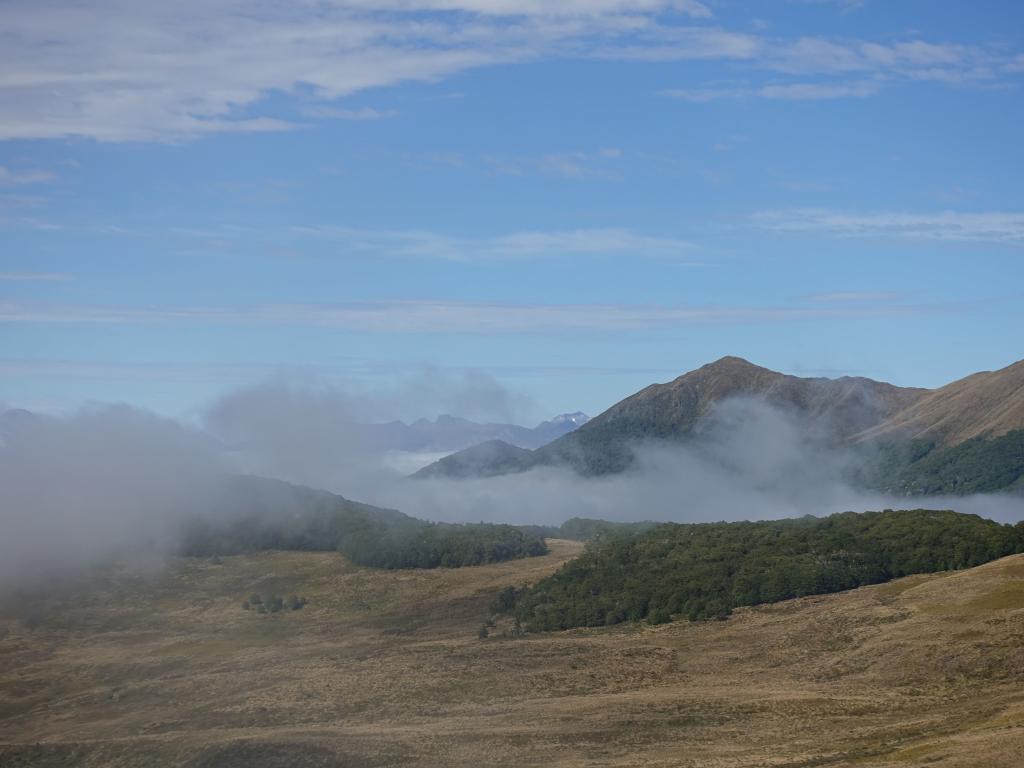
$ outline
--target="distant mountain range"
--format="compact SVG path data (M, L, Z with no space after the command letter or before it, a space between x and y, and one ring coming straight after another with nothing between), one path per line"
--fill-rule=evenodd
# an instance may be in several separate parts
M526 449L538 448L569 433L590 420L582 411L559 415L532 428L506 423L479 423L455 416L441 415L436 420L420 419L410 424L399 421L380 424L358 424L352 426L368 449L419 452L435 452L458 451L490 441L500 441L508 445Z
M585 475L609 474L627 469L634 460L634 445L643 440L684 441L694 438L717 404L741 396L765 403L792 415L809 436L826 444L857 449L867 445L883 447L886 467L866 467L859 477L870 485L903 492L964 492L968 490L994 490L1024 483L1024 360L998 371L975 374L936 390L900 387L860 377L803 378L772 371L737 357L725 357L666 383L651 385L616 404L586 424L536 450L524 451L498 441L458 452L420 470L414 477L448 477L487 476L523 471L538 466L568 466ZM977 478L981 470L989 471L994 465L1001 468L996 477L981 483Z
M504 444L525 449L537 448L567 434L590 420L582 411L559 415L532 428L506 423L480 423L449 415L441 415L434 420L420 419L410 424L400 421L372 424L352 424L350 430L368 451L396 451L438 453L457 451L491 441L500 441ZM0 443L16 432L38 425L43 417L22 409L11 409L0 412Z

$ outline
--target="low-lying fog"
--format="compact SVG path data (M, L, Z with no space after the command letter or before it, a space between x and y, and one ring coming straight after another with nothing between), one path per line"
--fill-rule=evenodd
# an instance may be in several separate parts
M843 479L850 457L846 451L824 450L792 417L756 402L738 400L720 404L700 440L688 446L649 444L636 446L637 461L628 473L585 479L566 469L540 468L519 474L480 480L408 479L423 459L375 450L361 444L355 422L395 414L394 404L419 395L414 388L376 398L356 397L335 389L271 383L231 393L204 409L199 424L186 425L126 406L93 406L65 416L22 416L8 422L0 438L0 582L18 581L54 565L76 565L110 552L159 551L171 548L181 516L196 513L194 487L223 472L240 471L328 489L350 498L433 520L558 524L573 516L618 520L701 521L777 518L851 510L924 507L951 508L1005 522L1024 520L1024 497L997 495L895 498L855 490ZM459 394L473 404L475 418L510 417L510 412L487 411L488 399L501 410L514 401L491 380L466 381ZM436 391L424 401L455 404L458 398L439 397Z

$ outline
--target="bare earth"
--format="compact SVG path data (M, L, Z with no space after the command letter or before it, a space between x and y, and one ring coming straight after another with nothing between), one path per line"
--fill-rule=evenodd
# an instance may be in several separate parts
M9 606L0 621L0 766L182 766L214 768L293 766L1024 766L1024 557L1011 557L970 571L911 578L851 592L740 611L727 622L574 631L521 638L478 639L477 632L498 587L540 578L578 550L578 544L555 541L550 557L458 570L380 572L356 568L334 554L274 553L224 559L222 564L183 559L148 577L125 570L97 573L95 581L32 608ZM304 594L311 602L304 610L269 616L241 610L241 601L253 591Z

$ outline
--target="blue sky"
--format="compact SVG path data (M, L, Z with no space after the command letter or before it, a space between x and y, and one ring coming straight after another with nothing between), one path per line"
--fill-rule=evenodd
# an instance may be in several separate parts
M1017 2L605 0L544 3L537 0L403 0L267 3L214 0L174 3L7 0L0 13L0 403L53 410L94 400L127 402L184 416L227 390L274 376L371 391L428 376L455 383L488 376L515 394L516 413L490 414L529 421L576 408L595 413L638 389L727 354L800 375L864 375L906 385L932 386L1024 358L1024 190L1019 176L1024 165L1024 8Z

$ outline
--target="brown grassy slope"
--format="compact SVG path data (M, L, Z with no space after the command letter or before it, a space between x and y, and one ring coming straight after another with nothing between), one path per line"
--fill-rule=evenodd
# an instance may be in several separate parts
M476 631L495 590L504 584L539 578L575 552L578 545L554 541L550 557L458 570L380 572L352 567L331 553L273 553L227 558L221 565L185 560L150 578L114 571L98 576L94 586L42 607L31 631L9 615L0 637L0 766L49 766L426 766L1020 766L1024 758L1024 556L1012 557L966 572L915 577L861 590L740 611L727 622L584 630L514 639L477 639ZM303 611L268 617L242 611L238 604L250 591L303 592L311 601Z
M997 371L977 373L930 392L883 423L859 435L858 439L899 435L915 438L936 440L947 445L955 445L973 437L996 437L1012 430L1024 429L1024 361L1020 361Z
M860 377L824 378L805 378L782 374L756 365L737 357L725 357L666 383L651 385L607 410L572 434L585 434L607 424L626 422L657 425L658 429L680 434L689 430L715 403L734 396L749 396L761 398L774 405L792 408L820 423L829 425L838 436L846 437L874 425L905 408L925 394L927 390L901 387Z

